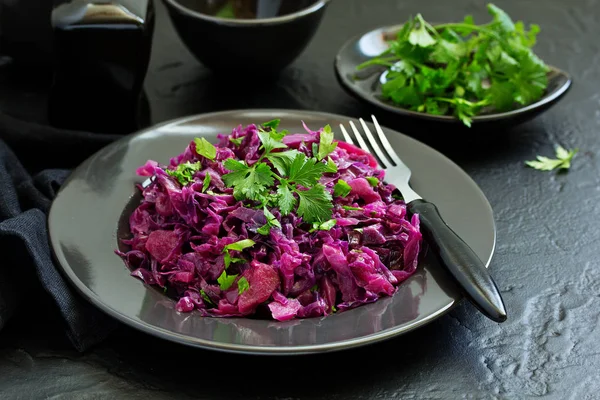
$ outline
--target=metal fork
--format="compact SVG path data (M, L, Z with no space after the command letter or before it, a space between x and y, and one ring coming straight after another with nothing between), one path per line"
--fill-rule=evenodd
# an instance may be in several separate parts
M505 322L507 316L503 301L498 288L485 265L474 252L445 222L434 204L422 199L410 186L411 171L402 161L393 148L380 126L376 118L372 116L373 122L381 147L366 122L361 118L360 122L367 140L372 150L368 146L363 136L352 121L349 122L359 147L368 152L374 153L381 167L387 171L388 182L396 186L400 191L407 205L408 211L412 214L419 214L421 225L421 231L443 267L448 270L469 300L486 316L496 322ZM339 124L345 140L351 144L355 143L343 124Z

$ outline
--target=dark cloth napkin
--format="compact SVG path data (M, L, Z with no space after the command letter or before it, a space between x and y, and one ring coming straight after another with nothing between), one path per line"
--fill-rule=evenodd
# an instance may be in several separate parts
M2 254L0 261L0 330L15 313L36 311L40 309L36 302L44 302L50 304L51 313L55 313L57 319L62 319L64 328L73 345L77 350L82 351L104 339L118 323L95 308L80 296L61 275L53 259L48 239L47 216L52 200L72 169L99 149L121 136L62 130L39 124L20 120L0 112L0 247Z

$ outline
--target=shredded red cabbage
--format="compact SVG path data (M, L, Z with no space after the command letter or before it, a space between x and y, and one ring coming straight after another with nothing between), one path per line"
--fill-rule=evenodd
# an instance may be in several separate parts
M129 218L131 238L122 242L130 248L125 252L116 251L132 271L131 275L150 285L159 287L177 300L176 309L181 312L197 310L204 316L223 317L261 315L281 321L297 318L318 317L344 311L395 293L399 284L416 271L422 239L418 214L407 219L406 206L393 185L384 183L384 173L371 155L348 143L338 142L337 148L329 155L339 170L335 173L325 173L319 181L331 194L337 181L343 179L352 189L346 197L333 196L333 218L337 224L328 230L315 230L294 212L283 217L276 207L270 210L282 227L272 227L267 236L256 231L267 222L264 211L247 201L236 201L232 189L224 184L222 176L229 172L222 163L230 157L251 164L259 159L260 145L257 125L239 126L229 135L220 135L214 160L198 155L195 142L191 142L184 152L164 166L150 160L136 171L140 176L151 177L151 183L142 190L143 199ZM319 143L322 130L312 131L307 128L307 133L286 135L282 142L312 158L312 143ZM200 163L190 182L184 185L169 173L185 162ZM241 250L227 250L226 246L251 238L255 245ZM230 282L221 282L224 272L230 277ZM227 258L235 260L226 269ZM206 175L210 175L210 184L206 185Z

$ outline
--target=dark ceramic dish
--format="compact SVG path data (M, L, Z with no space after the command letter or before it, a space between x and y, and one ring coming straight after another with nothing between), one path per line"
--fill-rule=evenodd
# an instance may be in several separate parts
M62 187L52 206L49 217L50 240L55 256L62 271L85 298L108 314L128 325L165 339L193 346L224 351L260 354L298 354L340 350L388 339L419 327L447 312L462 297L430 253L425 254L415 275L401 285L395 295L355 309L327 317L278 322L269 320L234 318L204 318L195 312L184 314L175 311L175 301L153 288L130 276L127 268L114 251L119 245L119 239L128 236L128 218L140 197L134 185L144 180L135 174L136 168L151 159L164 163L183 150L192 138L202 136L215 143L217 133L228 133L239 124L259 123L281 117L281 127L293 131L303 131L301 120L314 129L329 124L335 128L341 123L348 123L349 117L305 111L275 110L254 110L222 112L190 117L163 124L124 138L106 147L79 166ZM405 135L386 129L390 142L413 172L412 184L416 191L437 204L443 217L488 265L495 247L495 226L491 207L481 190L467 174L446 157L429 147Z
M226 18L202 12L208 12L210 0L163 0L167 8L173 24L181 39L198 60L215 72L225 72L242 69L253 73L265 75L279 71L291 63L307 46L320 24L323 15L330 0L277 0L277 3L293 1L307 6L294 12L266 18Z
M395 34L403 25L396 25L381 28L356 36L344 44L335 58L335 70L338 80L342 86L350 95L367 102L376 107L401 116L436 122L449 123L459 125L463 124L453 116L442 116L413 111L399 107L381 97L381 80L386 68L377 66L359 71L355 70L357 66L379 54L388 48L385 38L395 37ZM485 125L498 124L515 125L531 119L548 109L566 94L571 85L572 80L569 74L554 67L550 67L548 88L544 96L533 104L506 112L474 116L473 121L473 127Z

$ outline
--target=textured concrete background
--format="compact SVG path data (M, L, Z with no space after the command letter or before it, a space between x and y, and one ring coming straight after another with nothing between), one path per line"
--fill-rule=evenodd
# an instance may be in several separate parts
M149 399L367 399L600 399L600 261L597 254L600 235L600 168L596 155L600 148L600 67L600 2L595 0L503 0L496 3L516 18L543 26L536 52L549 63L571 72L576 82L566 98L544 115L517 128L493 134L478 133L476 138L444 128L431 133L388 116L380 118L389 127L423 138L453 158L479 183L493 205L497 220L498 246L491 267L506 301L510 319L501 325L490 322L464 303L447 315L421 329L388 342L342 353L296 358L261 358L227 355L185 348L121 327L107 342L84 354L74 353L49 315L34 310L13 320L0 335L0 397L4 399ZM146 86L151 105L153 123L185 115L224 109L260 107L302 108L363 117L370 109L347 95L335 81L332 65L335 52L350 36L380 25L397 23L420 11L431 21L457 20L471 12L480 21L487 20L483 1L333 0L319 31L306 52L274 82L258 86L238 86L216 78L195 61L177 39L161 5L157 4L158 21L153 56ZM16 88L12 82L3 82L5 90L0 89L0 106L10 107L15 113L35 117L43 107L44 93L30 85ZM522 163L540 154L551 155L555 144L581 148L568 174L545 173L525 168Z

